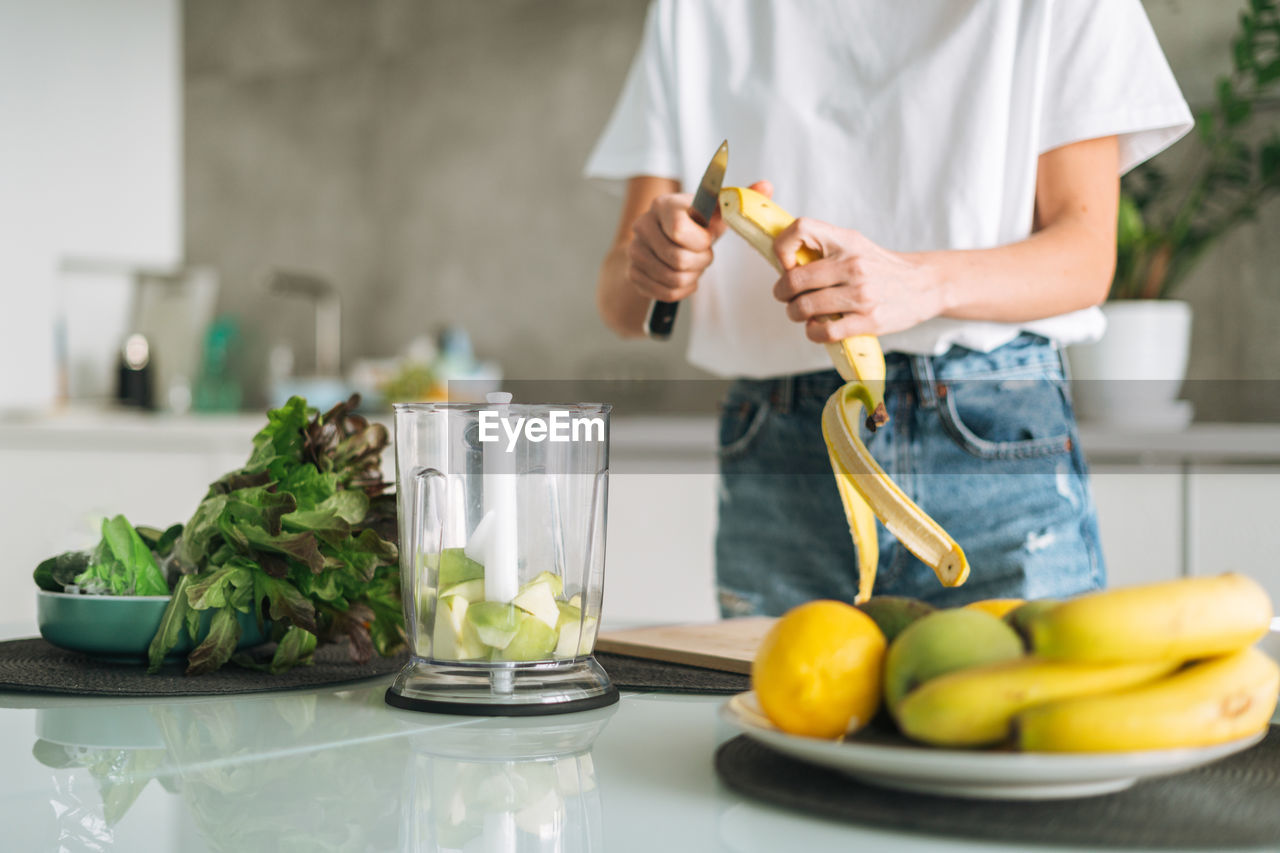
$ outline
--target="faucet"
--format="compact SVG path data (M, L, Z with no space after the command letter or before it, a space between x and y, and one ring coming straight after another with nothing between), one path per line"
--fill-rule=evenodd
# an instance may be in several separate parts
M315 368L317 376L338 376L340 372L341 346L341 302L338 292L331 282L313 273L282 269L272 269L267 276L267 287L269 291L283 295L301 296L313 301L315 314Z

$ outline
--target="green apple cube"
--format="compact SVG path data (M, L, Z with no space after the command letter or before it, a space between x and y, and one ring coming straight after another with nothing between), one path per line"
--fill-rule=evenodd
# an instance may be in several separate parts
M469 602L460 596L453 595L441 597L433 632L432 657L441 660L466 660L486 657L486 650L475 628L466 618L466 614L469 609Z
M568 623L577 623L581 621L582 614L580 608L570 603L557 602L559 613L556 625L560 627Z
M560 619L560 611L549 582L538 582L526 585L523 589L511 602L518 607L541 620L548 628L555 629Z
M555 628L548 626L541 618L526 612L519 612L519 627L515 635L501 651L501 660L524 661L544 660L550 658L557 645L559 635Z
M563 582L560 576L548 571L543 571L532 580L522 586L521 591L528 589L540 584L544 584L548 586L554 598L559 599L563 594Z
M598 629L598 620L593 617L586 617L583 621L581 634L578 647L578 655L586 655L592 652Z
M520 627L520 617L526 614L514 605L497 602L482 601L474 603L468 608L466 616L468 621L476 630L481 641L492 649L503 650L512 641Z
M591 653L594 644L597 620L591 616L580 620L566 619L562 623L559 630L559 638L553 654L558 658L570 658Z
M442 589L441 597L456 596L463 598L468 602L482 601L484 597L484 578L477 578Z
M581 594L576 594L568 600L568 604L579 609L579 611L582 607L582 598Z
M471 559L465 554L463 548L445 548L440 556L437 588L444 590L464 582L484 578L484 569L482 564Z

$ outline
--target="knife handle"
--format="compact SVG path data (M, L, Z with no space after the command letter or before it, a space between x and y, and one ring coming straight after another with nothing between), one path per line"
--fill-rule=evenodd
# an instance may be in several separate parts
M655 340L665 340L669 339L673 329L679 303L675 302L664 302L655 300L651 305L645 323L645 332L648 337Z

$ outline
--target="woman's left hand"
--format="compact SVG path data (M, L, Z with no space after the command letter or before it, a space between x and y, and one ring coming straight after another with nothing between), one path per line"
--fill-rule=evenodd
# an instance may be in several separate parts
M934 268L907 255L886 250L857 232L817 220L800 217L775 239L774 249L787 272L775 283L774 297L785 304L789 319L804 324L807 337L814 342L827 343L858 335L882 335L907 329L942 313L944 309L943 280ZM796 266L795 254L802 246L819 252L823 257L802 266Z

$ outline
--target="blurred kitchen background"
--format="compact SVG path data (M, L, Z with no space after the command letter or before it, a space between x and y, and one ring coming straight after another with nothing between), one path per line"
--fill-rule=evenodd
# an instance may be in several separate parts
M264 407L294 388L318 400L356 387L376 397L394 379L406 395L429 393L433 376L521 379L696 379L679 337L668 345L617 341L596 318L593 295L597 266L617 224L618 196L581 178L582 165L613 104L639 39L647 0L0 0L0 230L0 528L26 543L0 577L0 619L26 614L31 560L92 536L92 514L124 512L138 524L184 520L207 482L241 463ZM1231 537L1276 552L1275 522L1238 520L1242 505L1276 506L1280 393L1280 292L1280 204L1270 204L1214 243L1177 292L1194 313L1186 397L1202 421L1258 427L1189 444L1095 433L1097 482L1113 575L1124 578L1127 555L1177 571L1209 571L1225 524ZM696 459L696 505L684 514L689 536L653 544L644 531L655 500L672 485L615 486L610 527L610 586L642 593L605 596L625 618L653 605L646 569L688 561L699 584L688 602L667 603L672 620L712 615L709 538L713 527L713 384L704 395L612 401L636 419L615 429L615 453L644 461ZM1148 0L1144 4L1193 110L1217 103L1217 77L1229 73L1244 0ZM112 417L121 379L135 401L148 397L158 411L149 422ZM1172 175L1200 154L1193 134L1159 160ZM1207 445L1233 466L1218 479L1195 479ZM1280 107L1263 98L1261 127L1275 128ZM1251 380L1228 395L1213 380Z

